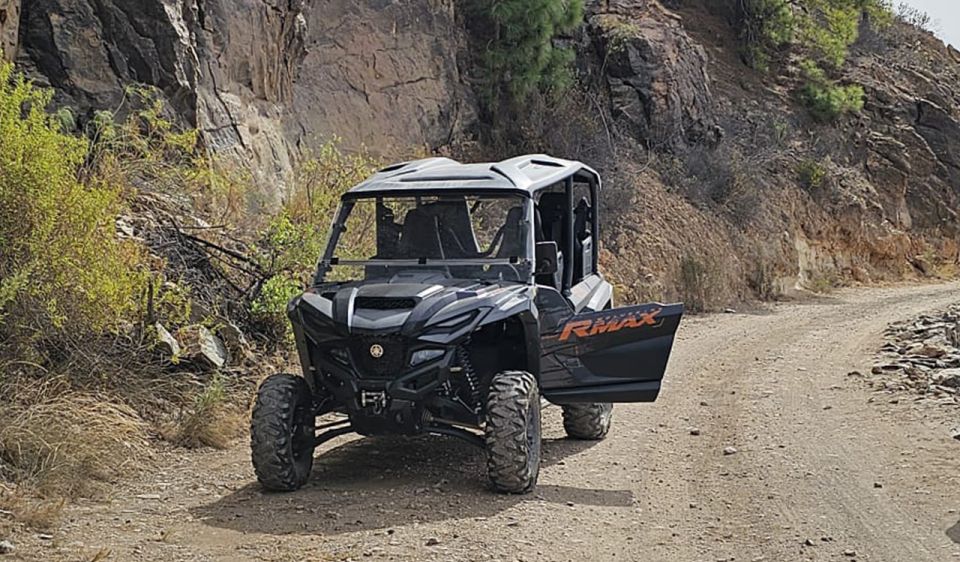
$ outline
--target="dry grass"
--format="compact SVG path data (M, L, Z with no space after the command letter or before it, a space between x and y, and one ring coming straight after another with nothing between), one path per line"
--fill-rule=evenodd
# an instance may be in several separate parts
M686 308L692 312L703 312L715 308L720 292L720 268L716 261L706 257L687 255L680 260L677 275L677 289Z
M13 398L0 413L0 479L17 483L48 497L71 497L96 493L103 484L136 467L148 452L145 424L133 410L104 395L71 390L59 379L39 383L9 383L0 390L0 395Z
M8 518L32 528L41 529L52 529L59 520L66 503L66 499L40 499L26 492L23 488L15 487L8 487L0 485L0 515Z
M165 439L179 445L192 448L204 447L204 446L222 449L228 448L232 440L241 434L246 424L246 413L234 404L221 376L215 375L204 389L195 395L189 408L186 408L175 422L166 424L160 432Z

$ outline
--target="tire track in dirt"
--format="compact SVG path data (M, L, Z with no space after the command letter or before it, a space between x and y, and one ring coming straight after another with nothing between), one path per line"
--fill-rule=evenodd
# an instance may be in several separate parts
M733 517L750 534L738 540L736 527L726 530L734 552L754 551L771 560L827 559L854 552L873 560L945 560L959 552L944 536L943 529L931 523L931 515L947 513L941 502L923 502L925 494L914 494L910 471L928 470L930 465L901 467L900 456L917 455L909 434L904 435L889 414L868 404L860 383L845 376L852 369L866 371L881 331L893 317L907 317L957 300L955 289L938 287L878 291L868 300L852 292L847 299L801 307L805 315L776 315L784 321L770 329L763 342L777 353L746 367L746 376L738 379L741 406L746 415L728 426L724 438L746 440L750 444L728 464L739 478L714 481L708 487L733 501L742 517ZM953 479L953 491L923 491L956 504L958 454L944 434L925 437L947 461L942 474Z

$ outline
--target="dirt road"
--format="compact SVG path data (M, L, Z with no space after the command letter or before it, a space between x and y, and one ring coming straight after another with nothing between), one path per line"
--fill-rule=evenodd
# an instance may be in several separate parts
M343 438L322 448L310 483L301 493L264 495L253 481L245 443L223 452L172 452L158 461L159 471L118 488L111 501L71 506L66 526L50 540L21 545L19 553L29 559L89 560L103 548L116 561L246 560L536 560L791 561L795 560L960 561L960 548L947 533L960 519L960 443L949 438L949 422L960 422L960 408L937 407L870 391L850 370L867 372L886 323L960 301L960 284L846 291L814 303L778 305L768 313L718 315L684 320L661 398L656 404L617 406L610 438L597 444L566 441L556 407L546 410L545 465L535 494L509 498L486 491L482 453L448 439L399 440Z

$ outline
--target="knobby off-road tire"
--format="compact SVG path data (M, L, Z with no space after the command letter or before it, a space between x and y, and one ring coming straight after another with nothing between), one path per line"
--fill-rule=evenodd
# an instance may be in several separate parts
M563 423L566 433L570 438L586 440L600 440L607 436L611 424L613 405L609 403L585 403L581 404L571 404L562 406Z
M251 441L252 463L258 480L264 488L274 491L293 491L303 486L309 478L313 462L313 442L315 431L315 418L312 406L313 401L310 390L304 378L288 374L277 374L266 379L260 386L251 419Z
M488 474L494 489L501 492L519 494L528 493L535 487L539 472L541 456L541 407L537 381L533 375L522 371L505 371L494 376L490 385L486 408L485 440L488 453Z

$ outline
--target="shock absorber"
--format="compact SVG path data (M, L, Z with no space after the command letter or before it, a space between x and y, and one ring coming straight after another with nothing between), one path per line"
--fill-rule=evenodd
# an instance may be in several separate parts
M462 369L462 374L469 390L470 403L476 413L479 411L481 404L480 397L479 384L467 350L464 346L457 347L457 361Z

